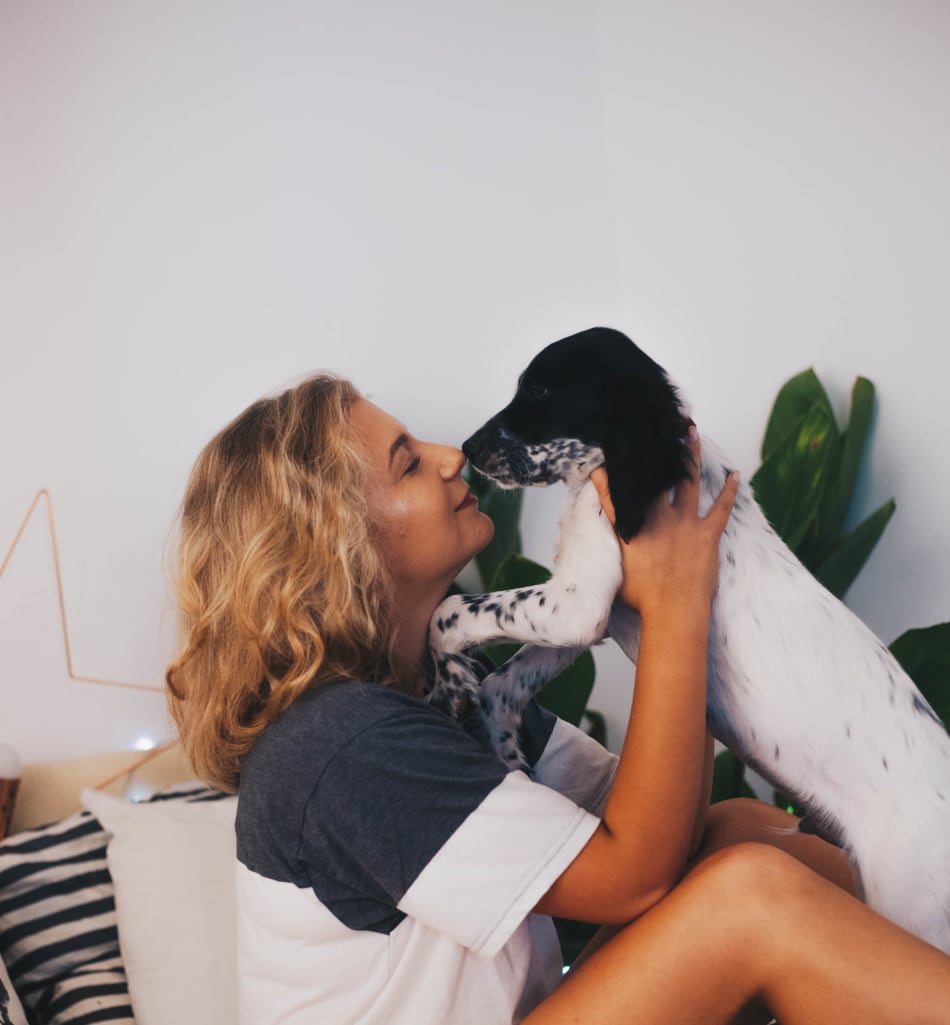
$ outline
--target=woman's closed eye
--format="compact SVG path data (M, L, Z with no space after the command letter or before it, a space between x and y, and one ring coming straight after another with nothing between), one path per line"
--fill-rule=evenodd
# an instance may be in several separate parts
M421 460L420 456L417 455L412 457L403 472L403 476L406 476L414 472L418 467Z

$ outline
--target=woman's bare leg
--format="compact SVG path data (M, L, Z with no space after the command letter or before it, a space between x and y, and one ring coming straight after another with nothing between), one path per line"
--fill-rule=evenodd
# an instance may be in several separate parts
M950 958L890 923L784 852L763 844L742 844L721 850L702 861L664 900L616 935L568 975L558 990L525 1020L525 1025L636 1025L708 1025L733 1021L743 1010L761 1002L785 1025L813 1025L820 1022L860 1022L865 1025L946 1025L950 1020Z
M802 863L851 894L855 892L852 874L846 853L816 836L798 833L798 819L779 808L759 800L738 798L717 803L707 810L704 831L699 839L690 867L694 867L711 855L730 846L748 842L764 843L785 851ZM604 926L590 941L574 962L577 967L619 932L622 926Z
M798 827L799 820L782 809L762 801L745 798L738 798L718 803L710 807L705 828L694 864L726 847L745 842L765 843L783 850L827 879L851 893L855 892L854 880L847 855L843 850L814 835L799 833Z

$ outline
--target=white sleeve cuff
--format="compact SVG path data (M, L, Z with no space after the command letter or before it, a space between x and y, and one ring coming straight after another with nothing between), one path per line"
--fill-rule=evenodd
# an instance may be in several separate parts
M402 912L482 955L494 956L590 839L601 821L555 790L530 780L522 772L509 773L447 841L406 892L398 906Z
M618 757L605 749L602 745L578 728L559 719L543 752L534 767L533 778L538 782L559 792L594 815L601 815L614 778Z

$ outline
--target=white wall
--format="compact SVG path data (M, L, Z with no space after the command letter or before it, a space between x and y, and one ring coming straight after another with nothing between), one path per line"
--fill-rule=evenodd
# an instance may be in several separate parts
M749 476L757 466L762 432L776 389L795 372L813 365L844 415L853 378L862 373L877 386L878 410L869 463L860 486L860 517L895 496L898 510L869 563L848 594L848 603L888 644L907 628L950 620L950 460L942 426L950 371L950 8L938 0L811 0L787 5L744 0L629 3L607 0L597 4L607 164L623 287L617 319L667 367L694 404L696 419Z
M881 412L861 498L865 512L893 493L900 510L850 599L886 641L906 627L950 618L947 515L950 499L941 429L950 309L950 135L948 131L950 10L941 4L624 3L617 0L462 4L420 0L407 3L54 3L24 0L0 4L0 327L3 349L0 402L4 471L0 502L0 558L40 486L53 494L75 672L160 686L173 637L161 561L170 523L194 454L213 432L257 395L319 366L340 369L420 435L457 441L509 396L517 373L540 344L594 323L610 323L633 334L677 378L701 422L751 475L767 410L781 382L813 363L840 404L857 372L877 382ZM162 695L77 684L66 675L48 536L35 516L0 583L0 682L9 712L1 728L29 760L129 746L140 733L167 734ZM526 521L529 554L549 562L560 495L530 493ZM596 697L619 743L629 690L626 668L604 657Z

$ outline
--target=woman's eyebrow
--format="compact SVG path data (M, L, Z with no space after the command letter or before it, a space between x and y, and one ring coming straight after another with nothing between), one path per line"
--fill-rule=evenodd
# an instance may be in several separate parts
M398 449L403 446L408 446L409 439L407 433L401 432L391 445L389 451L389 464L391 465L394 457Z

